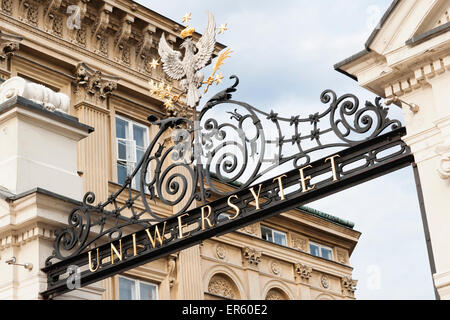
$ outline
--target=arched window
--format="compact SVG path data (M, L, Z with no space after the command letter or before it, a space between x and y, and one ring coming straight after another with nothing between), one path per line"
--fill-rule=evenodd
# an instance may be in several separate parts
M207 294L210 294L205 298L214 299L230 299L237 300L241 299L239 291L237 287L231 278L224 274L220 273L214 275L211 279L208 285L208 290Z

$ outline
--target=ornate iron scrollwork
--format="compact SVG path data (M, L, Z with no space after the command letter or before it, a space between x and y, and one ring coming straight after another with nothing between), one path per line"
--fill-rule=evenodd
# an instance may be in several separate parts
M348 148L400 127L400 121L388 119L388 109L380 105L380 98L361 106L356 96L349 94L338 97L334 91L326 90L320 96L321 103L328 105L325 111L304 116L296 115L286 119L273 111L267 113L243 102L232 100L232 93L236 91L239 79L234 75L235 83L209 100L199 114L199 123L183 118L172 118L160 120L153 116L148 119L154 125L159 126L159 130L135 169L118 191L110 196L105 202L95 206L95 195L90 192L86 194L81 205L73 210L68 218L68 226L56 234L53 255L47 259L46 266L51 265L54 259L65 260L87 250L97 241L106 236L109 241L119 239L130 226L139 225L144 229L167 218L160 215L152 209L152 201L159 201L175 209L174 214L182 213L195 203L206 204L213 194L224 196L232 193L219 188L219 184L233 184L233 192L250 186L282 165L291 163L291 167L298 168L305 166L313 161L315 152L320 155L322 151ZM139 180L139 191L132 189L133 180ZM386 150L380 150L370 161L377 161L378 154ZM267 150L271 148L273 152L268 157ZM137 202L142 203L144 208L136 206Z

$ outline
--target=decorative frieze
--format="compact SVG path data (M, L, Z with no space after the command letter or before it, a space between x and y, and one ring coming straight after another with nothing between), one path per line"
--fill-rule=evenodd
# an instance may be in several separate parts
M247 247L246 246L243 250L243 258L244 266L250 266L257 267L261 261L261 252L258 251L254 249Z
M76 104L85 101L94 104L94 105L106 107L106 99L117 87L117 83L119 78L114 76L105 74L98 70L96 70L84 63L78 63L75 74L76 78L74 85L74 90L76 94Z
M302 278L300 279L308 280L311 278L313 269L312 268L312 267L301 263L297 263L296 265L295 263L295 272Z
M357 280L354 280L350 277L343 277L341 280L342 290L344 295L346 295L353 296L355 291L356 291Z

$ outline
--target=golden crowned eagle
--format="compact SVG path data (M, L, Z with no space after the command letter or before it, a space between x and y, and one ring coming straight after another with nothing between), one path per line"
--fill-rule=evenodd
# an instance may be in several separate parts
M204 75L200 70L210 63L215 46L216 27L214 18L212 14L208 11L208 23L205 32L198 42L194 44L191 34L195 31L191 28L183 31L187 36L181 46L185 51L183 60L181 53L172 49L168 44L163 33L159 44L158 52L163 63L163 70L169 77L175 80L180 80L180 86L187 94L186 104L192 108L196 107L201 97L201 94L198 89L202 86Z

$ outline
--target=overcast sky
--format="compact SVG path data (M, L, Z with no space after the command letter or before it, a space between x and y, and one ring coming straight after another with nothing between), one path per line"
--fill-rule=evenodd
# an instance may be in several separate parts
M359 87L356 82L333 70L334 64L362 50L367 39L391 1L387 0L324 0L318 1L296 0L269 1L263 0L229 0L225 1L199 0L192 1L166 0L139 0L138 2L161 14L181 23L181 17L188 12L192 13L191 25L202 33L206 25L206 10L212 11L218 24L227 23L229 30L223 35L219 35L217 40L233 49L233 55L222 69L224 76L238 74L241 81L235 98L249 103L266 111L273 109L281 115L308 114L313 110L320 111L325 107L320 103L319 96L324 89L333 89L337 94L354 93L362 100L374 101L374 95ZM396 172L310 204L310 206L355 223L355 229L363 233L351 259L351 264L354 268L354 278L359 280L356 295L357 299L435 299L413 174L411 167ZM401 111L393 106L391 117L403 119ZM225 82L222 87L215 89L222 89L229 84Z

